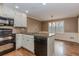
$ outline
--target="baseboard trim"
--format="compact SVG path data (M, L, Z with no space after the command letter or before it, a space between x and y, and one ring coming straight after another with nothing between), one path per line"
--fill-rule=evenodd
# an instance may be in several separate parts
M54 39L56 40L68 42L76 43L79 44L78 42L69 41L60 39Z

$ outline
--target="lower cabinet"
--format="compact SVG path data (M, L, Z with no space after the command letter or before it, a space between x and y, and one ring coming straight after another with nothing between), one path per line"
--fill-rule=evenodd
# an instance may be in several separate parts
M23 40L23 47L27 49L32 52L34 52L34 39L28 38L24 39Z
M28 49L29 51L34 52L34 37L30 35L31 36L27 35L23 35L23 39L22 43L24 44L22 44L24 48Z
M18 49L22 47L29 50L30 51L34 53L34 36L30 35L20 34L16 34L16 49Z
M75 42L79 43L79 34L77 33L58 33L55 35L55 39L58 39L68 41Z
M22 47L22 41L23 37L22 39L22 34L16 34L16 49L18 49Z

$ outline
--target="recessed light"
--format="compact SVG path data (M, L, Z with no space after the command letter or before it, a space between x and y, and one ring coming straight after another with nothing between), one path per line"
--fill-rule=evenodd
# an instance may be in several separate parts
M26 10L25 12L28 13L30 11Z
M41 3L44 5L46 5L46 3Z
M15 8L19 8L19 6L15 6Z

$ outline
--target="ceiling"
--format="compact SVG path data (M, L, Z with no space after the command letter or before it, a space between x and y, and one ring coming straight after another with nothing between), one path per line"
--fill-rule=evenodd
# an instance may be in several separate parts
M7 6L11 8L15 8L15 6L19 6L18 10L24 12L27 10L29 11L27 14L27 16L33 17L41 21L44 21L54 19L64 18L69 17L74 17L78 15L79 15L79 3L48 3L45 5L44 5L41 3L4 3L3 5ZM52 16L54 17L51 17Z

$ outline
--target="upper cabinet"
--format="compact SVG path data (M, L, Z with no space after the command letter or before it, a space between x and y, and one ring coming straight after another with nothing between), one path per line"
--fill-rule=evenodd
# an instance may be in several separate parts
M11 18L14 18L15 14L15 10L12 9L4 6L0 6L0 16Z
M20 12L16 12L16 14L14 18L14 26L17 27L27 27L27 18L26 14Z
M3 13L2 10L2 6L0 6L0 15L1 17Z
M27 27L27 15L24 13L18 11L14 9L3 6L0 6L0 16L10 18L14 19L14 27Z
M3 11L3 16L5 17L14 18L15 14L15 10L11 9L12 8L3 7L2 10L3 8L2 13Z

